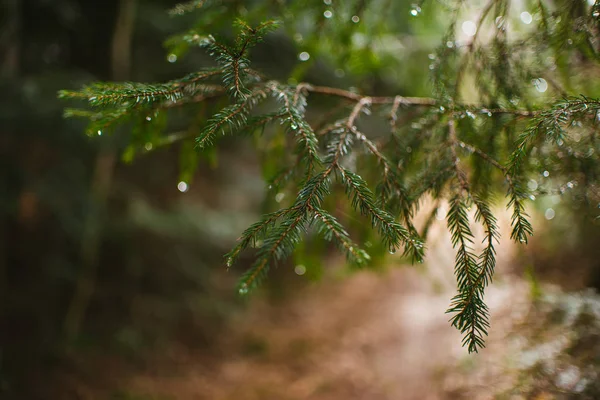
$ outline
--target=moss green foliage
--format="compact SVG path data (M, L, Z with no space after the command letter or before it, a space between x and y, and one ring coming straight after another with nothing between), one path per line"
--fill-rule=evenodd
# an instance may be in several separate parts
M193 48L201 48L213 58L217 66L195 72L181 79L161 84L121 83L98 83L74 92L62 91L61 98L87 100L87 109L69 109L65 115L89 118L88 134L100 134L126 122L132 124L131 145L124 155L129 161L141 146L194 140L198 150L211 149L225 133L255 135L258 150L268 162L267 182L290 199L243 232L236 246L225 257L230 268L246 248L256 247L253 264L241 277L238 290L242 295L252 290L267 276L269 269L288 258L305 235L316 234L335 245L353 266L369 266L370 256L343 226L344 217L330 201L343 189L356 216L368 221L389 253L401 249L412 261L423 262L425 237L438 209L433 210L420 233L412 221L422 202L430 197L438 207L445 198L450 202L447 223L456 252L455 268L458 290L450 305L451 323L462 332L469 352L482 348L489 326L489 312L484 300L485 287L492 282L499 234L491 199L504 192L512 212L512 239L525 244L533 231L525 203L535 195L528 182L544 170L561 171L566 180L581 180L579 194L589 202L597 201L598 192L586 190L587 185L596 185L599 170L597 133L600 114L599 87L576 73L597 75L600 56L598 2L591 6L583 0L525 2L529 11L520 18L533 29L510 29L519 23L509 0L490 0L481 4L476 21L460 25L472 11L469 1L426 2L409 8L401 1L355 2L255 1L243 8L228 1L192 1L173 8L172 15L192 15L200 8L198 25L187 33L168 40L176 55ZM407 62L428 69L420 60L401 59L380 47L408 26L407 18L440 13L448 18L447 30L436 41L438 49L428 56L431 74L430 97L412 97L391 93L377 96L314 83L297 83L317 56L360 76L366 69L384 66L401 70ZM264 73L251 69L250 51L269 37L289 38L281 32L306 43L300 59L306 61L290 72L290 80L270 80ZM188 130L175 134L167 132L167 120L180 108L204 116ZM213 20L236 16L233 33L213 36L202 31ZM471 223L482 224L484 235L482 249L477 251ZM398 21L386 19L388 15L404 15ZM309 29L299 27L301 21L311 21ZM319 112L310 109L314 97ZM279 17L283 24L268 17Z

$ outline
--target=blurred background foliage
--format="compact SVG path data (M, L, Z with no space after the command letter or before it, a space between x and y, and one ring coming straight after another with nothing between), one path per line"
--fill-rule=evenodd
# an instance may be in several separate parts
M252 52L253 67L272 78L292 83L304 81L379 95L429 96L432 91L431 70L438 67L436 54L447 28L448 12L441 2L429 1L424 4L387 0L336 2L334 9L329 0L222 1L202 12L169 17L167 11L177 4L170 0L1 0L4 11L0 17L0 207L0 398L48 398L31 382L47 382L50 371L79 369L82 355L116 353L132 360L175 339L193 347L209 347L227 319L245 306L232 292L240 271L252 260L249 256L236 271L225 273L222 259L242 230L284 198L268 189L263 181L279 168L278 161L253 152L247 141L224 137L217 151L199 152L186 140L167 146L151 130L120 128L112 135L82 135L87 126L80 120L63 118L64 102L56 99L57 90L78 88L94 81L164 82L213 64L205 53L190 48L183 36L210 33L231 39L231 22L237 15L254 24L274 15L283 21L283 27ZM569 192L568 181L560 181L568 172L542 160L540 180L561 193L540 193L537 205L543 216L550 208L557 218L540 218L539 237L514 268L528 271L534 282L546 279L570 289L600 287L597 206ZM327 266L338 262L320 238L307 238L289 263L290 268L278 268L266 285L268 295L278 299L300 283L297 274L313 280L322 276ZM374 263L384 269L387 251L364 222L349 218L348 228L374 255ZM215 102L194 117L182 114L168 121L168 131L185 134L224 103ZM572 86L576 88L585 82L588 95L600 94L596 71L587 73L584 63L576 63ZM327 103L313 102L309 111L311 120L325 120ZM483 2L474 1L466 16L478 14ZM555 61L558 66L569 64L558 48ZM464 90L466 99L478 90L475 84ZM374 132L381 121L371 120Z

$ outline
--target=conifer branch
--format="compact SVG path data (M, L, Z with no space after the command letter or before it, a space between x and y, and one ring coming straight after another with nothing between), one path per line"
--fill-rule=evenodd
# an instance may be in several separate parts
M371 218L371 223L373 227L377 228L387 248L393 253L403 244L405 254L410 255L412 259L418 262L422 262L424 253L422 240L413 236L408 230L398 223L395 220L389 213L379 208L374 202L372 193L365 182L361 177L346 169L338 166L338 170L345 185L347 194L350 196L353 207L359 210L362 214Z
M462 194L457 194L450 200L450 209L447 217L448 227L452 235L452 244L457 250L455 262L455 273L458 285L458 293L452 300L450 307L446 312L453 314L450 320L451 324L464 334L463 345L467 346L469 352L477 352L479 348L484 347L484 342L483 338L487 333L489 326L488 309L483 300L483 287L479 282L480 270L476 257L471 250L473 235L469 226L467 207Z
M257 89L238 103L226 107L208 120L206 125L196 139L197 146L202 149L214 145L215 135L220 132L224 134L227 126L231 132L239 130L247 126L248 114L253 107L260 101L266 99L266 92L261 89Z
M239 239L239 243L228 253L225 255L227 268L230 268L236 260L240 253L249 246L256 243L260 236L264 235L273 224L279 219L287 214L291 210L287 209L282 209L266 215L260 221L253 224L243 232Z
M310 178L312 172L316 165L320 164L321 162L318 152L318 140L314 132L309 124L303 117L306 100L300 91L291 91L290 89L273 84L269 84L272 92L277 94L277 98L283 103L283 107L277 112L283 117L286 124L288 132L292 134L297 138L298 148L298 153L305 159L307 166L306 178Z
M542 33L535 33L518 43L509 42L502 28L498 28L490 49L479 44L482 27L495 5L499 15L506 15L506 0L489 0L481 13L466 51L457 51L456 23L463 1L458 2L438 55L445 59L432 62L436 97L367 96L344 89L303 83L292 85L267 80L264 75L250 68L249 51L279 24L270 20L254 27L241 20L236 21L237 34L230 44L191 31L176 38L184 46L201 46L217 61L218 68L204 70L164 83L99 83L87 86L78 92L62 91L59 97L86 101L91 110L66 110L64 115L89 118L88 134L95 134L125 122L133 122L132 142L128 151L139 145L159 145L187 138L190 131L163 134L170 109L193 103L203 103L229 94L230 103L208 119L195 141L200 149L212 146L219 135L227 131L251 133L271 122L279 121L283 128L275 131L285 144L296 143L291 164L272 178L271 185L277 187L291 179L297 186L297 194L292 206L265 215L243 232L236 245L225 257L229 268L247 247L257 247L255 261L241 279L239 289L242 294L256 287L272 266L291 254L304 233L311 227L342 251L350 263L366 266L370 256L352 241L348 232L323 205L334 175L344 188L353 209L369 218L385 244L393 252L401 246L414 260L422 261L424 245L411 221L425 195L431 193L436 205L428 217L422 232L425 237L442 199L451 196L447 221L456 253L455 268L458 291L449 308L452 325L459 329L470 352L480 350L489 325L488 309L483 300L485 289L492 281L496 260L495 244L499 238L497 222L491 210L488 187L480 191L476 185L483 180L491 180L493 168L501 171L507 182L508 207L512 208L512 239L526 243L533 230L525 210L527 173L531 170L532 148L547 152L550 143L560 146L569 139L570 126L576 118L588 125L590 147L594 148L600 101L582 96L532 108L533 101L521 84L530 80L530 76L545 76L551 87L561 91L560 82L553 82L553 72L544 73L523 68L523 76L517 76L520 54L532 48L529 41L544 39L543 53L574 37L575 20L571 14L560 23L540 4ZM362 113L379 105L390 121L391 135L381 140L371 139L355 126ZM367 181L343 162L356 142L365 148L350 161L366 162L380 172L373 193ZM459 103L461 85L472 59L474 74L482 94L480 104ZM334 98L335 106L314 124L306 112L308 95L320 95ZM591 28L583 27L574 46L583 58L598 59ZM472 248L474 238L469 224L468 209L475 205L475 221L484 228L483 250L477 256ZM196 0L178 5L170 12L178 16L222 1ZM502 160L507 150L504 138L496 140L496 132L504 132L511 140L514 130L522 129L524 119L529 124L509 150L508 162ZM466 171L461 163L458 147L473 154L474 167ZM270 94L278 101L276 108L256 111L257 105ZM568 154L576 158L584 152L569 145ZM363 11L366 3L360 0L354 9L357 16ZM494 117L487 122L475 121L478 116ZM524 108L516 107L521 100Z
M300 241L300 231L303 229L303 225L306 221L306 213L297 210L289 215L293 217L282 222L278 229L272 231L270 235L266 238L264 244L259 251L257 259L251 268L245 273L240 282L239 287L239 294L245 294L255 288L266 275L269 268L269 263L273 259L280 260L288 256L297 243Z
M268 271L269 263L273 259L277 261L282 259L291 253L300 239L300 232L304 229L304 225L309 221L309 212L319 208L324 198L329 192L329 182L328 173L325 171L313 176L300 191L294 205L283 214L287 217L277 228L272 230L265 240L263 245L259 250L256 262L253 265L244 275L240 281L239 290L241 294L245 294L256 287Z
M365 265L370 260L370 256L356 244L351 241L348 234L335 218L324 210L316 208L312 210L318 222L318 227L319 233L323 235L326 240L331 241L335 239L336 243L341 250L344 251L349 262L356 265L361 266Z
M191 74L181 79L161 84L149 84L128 82L122 83L95 83L85 87L79 91L68 91L64 90L59 92L59 98L74 98L85 99L92 107L111 107L122 106L131 108L141 104L150 104L158 102L169 102L174 103L186 96L192 96L199 93L208 94L219 91L221 87L213 85L200 85L196 83L222 73L221 69L211 69Z

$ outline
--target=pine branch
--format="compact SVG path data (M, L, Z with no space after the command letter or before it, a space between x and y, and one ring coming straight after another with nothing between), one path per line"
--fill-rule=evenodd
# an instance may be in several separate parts
M209 53L219 64L223 71L222 76L223 84L234 100L243 100L251 93L246 84L250 62L246 56L249 48L255 45L263 40L265 35L274 30L279 26L278 21L268 21L261 24L254 28L251 27L243 21L238 19L236 24L240 30L240 32L236 39L235 46L230 48L216 41L214 37L210 36L200 42L200 46L206 49Z
M547 156L549 143L560 146L569 139L570 126L577 118L590 128L589 148L593 150L597 144L595 137L600 101L584 97L568 98L550 105L532 107L540 98L530 96L526 87L533 77L545 77L551 93L564 91L562 82L544 64L535 69L524 65L521 59L535 49L542 56L572 46L561 59L570 61L574 52L585 61L598 60L598 18L592 18L600 6L571 5L561 21L539 1L540 29L521 40L508 41L504 20L499 20L489 47L478 42L483 25L494 9L495 16L508 16L508 0L489 0L479 16L471 41L463 45L455 40L456 25L465 1L455 0L448 32L431 64L435 97L367 96L344 89L300 83L294 86L267 81L264 75L250 68L249 51L279 25L273 20L254 27L241 20L236 21L237 34L230 45L192 30L172 41L178 46L201 46L217 61L218 68L200 71L177 80L161 83L96 83L76 92L60 91L61 98L85 100L91 110L66 110L65 115L90 119L87 133L93 136L122 123L134 122L128 152L133 156L136 146L166 144L189 136L189 131L164 136L169 109L229 94L230 104L208 119L195 141L200 149L212 146L219 135L228 131L251 133L271 122L279 120L284 144L295 142L292 165L275 176L271 184L276 187L292 178L299 188L292 206L270 213L244 231L235 247L225 256L229 268L249 246L257 246L255 263L243 276L238 290L243 294L256 287L272 267L291 254L305 231L311 227L342 251L350 263L368 265L369 255L352 241L348 232L323 205L334 174L344 188L354 209L369 218L391 252L402 246L415 260L422 261L423 244L411 222L425 194L431 193L437 205L447 196L451 194L448 228L457 251L455 264L458 292L450 304L451 322L462 334L470 352L480 349L489 326L488 309L483 300L485 288L492 282L496 261L495 243L499 240L498 224L491 210L486 183L481 191L476 184L492 179L492 167L502 172L508 185L508 207L512 208L512 239L525 243L533 231L525 210L527 179L533 148ZM362 113L380 107L387 114L392 132L389 140L372 141L355 126ZM306 112L308 94L333 97L336 107L322 114L317 124L311 124ZM458 102L463 78L472 71L480 93L479 105ZM344 161L366 162L380 172L373 194L368 183ZM475 220L484 227L483 250L478 255L472 250L473 239L468 216L469 205L475 205ZM500 146L507 141L494 135L504 132L512 143L512 129L521 129L523 119L530 122L515 144L507 163L500 162L506 149ZM179 4L170 13L180 15L223 1L197 0ZM471 170L463 166L457 149L462 148L476 156ZM271 94L278 100L277 108L255 111L257 104ZM351 8L362 17L366 2L360 0ZM581 152L569 143L568 157L577 160ZM360 144L365 150L346 161L355 144ZM425 223L424 236L435 217L436 206ZM494 117L491 124L475 119L480 116ZM586 171L586 178L594 179L596 171ZM568 67L559 65L560 72L567 76ZM342 30L350 37L350 28Z
M500 236L497 225L497 220L492 213L489 206L483 198L479 196L473 196L473 202L476 207L475 221L483 223L485 234L485 240L484 238L485 247L479 258L479 268L480 272L474 284L474 287L487 287L492 281L496 263L496 252L494 247L494 243L498 243Z
M528 219L524 204L528 196L523 184L522 172L532 147L543 137L559 144L565 140L565 133L563 127L570 120L584 114L596 115L600 109L600 100L583 97L566 99L555 104L549 109L537 113L533 118L528 128L519 136L514 150L509 159L506 175L509 180L508 196L509 200L508 207L512 207L513 211L511 222L513 228L510 239L526 244L529 236L533 234L533 229Z
M477 262L477 257L472 253L471 246L473 238L469 223L466 204L461 194L456 194L450 202L450 209L447 217L448 227L452 235L452 244L457 250L455 262L455 273L458 285L458 294L453 298L447 313L454 314L449 322L463 334L463 345L468 345L468 352L477 352L479 348L484 347L483 337L487 335L487 329L489 328L488 311L487 305L483 301L483 285L479 278L480 274L480 268Z
M312 210L316 218L314 220L320 234L328 241L334 241L340 250L344 251L348 261L352 264L359 266L363 266L370 260L370 256L356 244L351 241L348 234L343 227L335 218L324 210L316 208Z
M304 229L304 225L307 221L307 214L300 209L297 209L289 213L289 217L280 224L276 229L272 230L265 240L263 246L259 249L256 261L248 271L242 276L238 290L240 294L245 294L257 287L266 276L268 272L271 260L281 260L289 256L301 238L300 234Z
M258 252L257 258L254 264L242 277L239 286L239 293L245 294L257 287L262 279L268 274L269 264L273 260L277 261L289 256L300 239L300 233L305 230L305 225L310 221L309 212L320 208L324 198L329 192L329 181L328 174L324 171L312 177L300 191L294 205L282 214L286 217L279 226L271 230Z
M303 159L307 166L306 178L310 178L312 172L321 162L318 152L318 140L312 128L304 118L304 108L306 104L305 96L300 93L288 87L281 87L275 84L271 84L270 87L273 93L277 95L277 99L283 104L281 109L277 113L283 117L283 122L286 124L287 132L295 136L297 141L297 147L296 151Z
M269 228L279 219L289 213L290 209L282 209L275 212L263 216L262 220L253 224L242 233L238 245L233 248L230 252L225 255L227 268L230 268L236 260L241 252L242 251L252 244L256 244L257 240L266 233L267 233Z
M175 103L185 97L200 94L208 94L221 90L220 86L210 85L200 85L196 83L222 73L221 69L211 69L191 74L181 79L164 83L151 84L127 82L123 83L96 83L84 87L79 91L68 91L64 90L59 92L59 98L66 99L86 99L91 107L125 107L130 108L144 104L151 104L161 102L168 102Z
M346 193L350 196L353 207L358 210L364 215L370 217L372 226L378 230L386 246L392 254L403 244L404 246L404 253L410 256L414 261L423 262L424 250L422 241L418 238L413 237L408 230L401 225L387 212L379 208L373 199L373 195L366 183L361 177L346 169L338 166L338 170L346 189Z
M248 122L248 113L255 107L257 103L266 98L266 92L260 89L258 89L238 103L226 107L214 115L208 120L206 125L196 139L197 146L202 149L212 146L214 144L215 136L219 133L225 134L226 127L232 133L246 127Z
M393 197L396 201L399 211L401 219L413 236L418 236L417 230L412 223L413 208L410 203L409 196L406 189L401 181L400 172L397 167L390 162L379 150L378 147L354 126L352 126L351 130L359 141L364 144L366 148L376 159L383 170L382 181L377 187L380 197L379 207L385 209L389 199Z

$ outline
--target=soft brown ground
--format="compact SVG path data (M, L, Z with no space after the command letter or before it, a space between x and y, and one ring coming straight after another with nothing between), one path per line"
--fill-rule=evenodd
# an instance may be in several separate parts
M528 307L528 285L506 273L516 249L505 239L499 249L499 264L497 278L486 297L492 312L492 330L487 349L477 355L468 355L460 343L460 334L449 325L446 310L455 287L453 272L453 253L446 230L441 226L432 231L427 267L406 267L394 268L382 274L363 272L341 281L331 277L300 291L282 304L270 305L259 298L253 299L249 310L235 318L212 355L191 353L187 350L174 348L169 360L154 366L123 383L123 391L144 399L284 400L299 399L329 400L354 399L390 400L394 399L491 398L491 394L507 379L502 366L511 343L506 336L511 330L511 324L519 320ZM465 395L464 387L474 388L471 394ZM507 221L501 221L506 238Z

